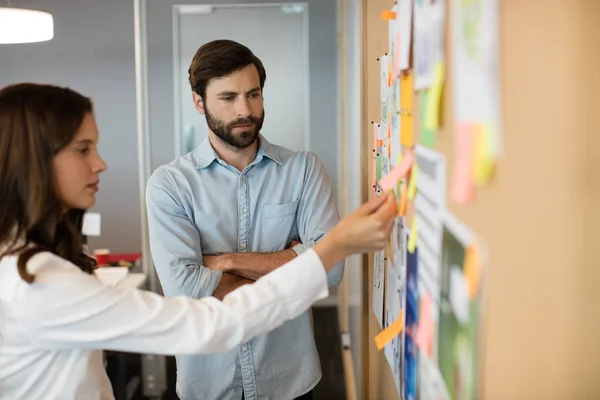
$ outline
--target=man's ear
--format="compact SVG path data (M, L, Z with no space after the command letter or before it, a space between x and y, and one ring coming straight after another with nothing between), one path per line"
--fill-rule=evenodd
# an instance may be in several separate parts
M202 99L201 96L194 92L192 92L192 96L194 105L197 110L199 113L204 115L205 113L204 104Z

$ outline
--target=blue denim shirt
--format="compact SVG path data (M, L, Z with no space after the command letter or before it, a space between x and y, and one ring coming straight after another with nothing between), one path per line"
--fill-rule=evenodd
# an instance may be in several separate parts
M193 151L156 170L149 180L146 193L152 256L165 296L183 295L194 298L211 296L219 282L222 272L205 268L202 263L202 254L215 254L231 252L274 252L282 250L295 238L304 243L293 248L298 254L312 246L336 225L339 219L331 187L324 167L315 154L308 152L296 152L271 144L261 135L256 159L241 172L217 157L208 139ZM309 311L267 334L241 344L237 350L224 354L177 357L177 387L180 397L185 400L198 399L211 400L242 399L242 389L246 399L291 399L312 390L322 376L312 328L312 317ZM328 273L328 285L337 285L342 278L344 267L342 262Z

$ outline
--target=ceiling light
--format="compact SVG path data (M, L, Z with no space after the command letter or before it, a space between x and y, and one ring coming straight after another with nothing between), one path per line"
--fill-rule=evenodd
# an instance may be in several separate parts
M53 18L51 14L46 12L34 10L0 7L0 44L19 43L27 43L47 41L52 39L54 35L53 22Z

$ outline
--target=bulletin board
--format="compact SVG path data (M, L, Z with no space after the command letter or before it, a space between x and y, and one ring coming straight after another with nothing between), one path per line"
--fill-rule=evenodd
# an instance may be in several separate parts
M484 299L480 324L481 353L477 382L480 387L473 399L596 399L600 390L600 381L596 376L600 366L600 321L596 308L600 305L600 262L595 250L600 224L600 99L600 79L595 77L600 67L600 23L600 1L585 0L527 1L507 0L498 2L500 121L502 132L502 155L495 161L492 176L485 184L477 185L474 199L465 204L454 200L452 180L457 168L457 135L455 122L451 20L448 14L458 1L447 0L445 26L445 80L441 97L440 124L432 148L446 159L446 206L449 212L485 242L487 253ZM381 89L380 57L389 51L388 23L382 13L395 7L391 0L363 0L361 6L362 34L362 176L364 201L374 196L373 123L381 119L380 93ZM383 350L376 349L374 338L383 330L373 312L374 254L364 256L362 301L363 399L400 399L393 372ZM419 124L421 91L413 91L414 143L421 143ZM414 216L414 206L408 201L405 219L409 227ZM384 256L393 257L390 245ZM411 52L411 69L415 57Z

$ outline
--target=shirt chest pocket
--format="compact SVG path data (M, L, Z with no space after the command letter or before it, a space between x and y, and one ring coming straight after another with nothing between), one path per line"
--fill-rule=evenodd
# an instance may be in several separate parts
M258 247L264 252L279 251L285 249L289 243L290 239L297 236L296 217L300 200L279 204L266 204L261 208L260 217L260 226L257 233L258 241Z

